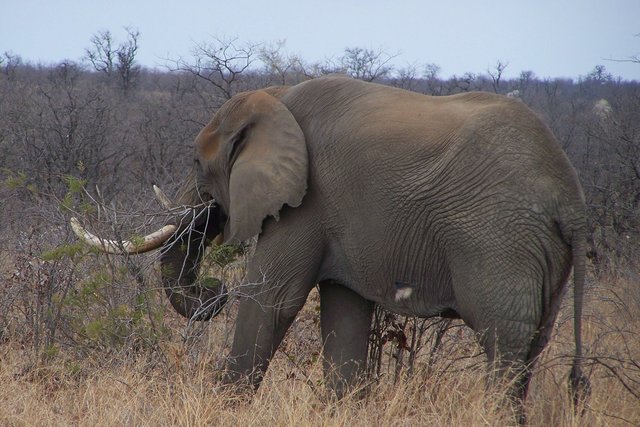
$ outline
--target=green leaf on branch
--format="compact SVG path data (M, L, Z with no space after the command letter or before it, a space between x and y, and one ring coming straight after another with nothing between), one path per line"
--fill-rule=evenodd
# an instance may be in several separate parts
M221 246L212 247L207 257L209 261L214 263L221 267L223 267L234 261L236 258L244 253L243 247L239 245L219 245Z
M59 246L51 250L43 252L40 256L44 261L54 261L59 260L64 258L75 259L79 255L84 254L85 247L83 243L79 242L74 242L76 243L64 244Z
M213 277L206 277L201 279L199 285L204 288L215 290L219 290L222 285L222 281L220 279Z

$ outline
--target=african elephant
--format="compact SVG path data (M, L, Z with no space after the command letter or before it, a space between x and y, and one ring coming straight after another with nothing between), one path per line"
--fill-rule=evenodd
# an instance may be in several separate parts
M487 93L467 93L437 98L338 76L327 76L289 87L263 89L240 94L225 103L196 137L193 169L186 181L179 203L189 205L210 202L195 212L200 218L188 228L177 224L158 241L165 242L161 261L165 284L175 308L185 316L207 319L224 303L219 290L194 286L202 246L221 232L225 242L240 242L258 235L255 252L249 262L228 367L230 380L246 379L257 388L278 345L314 286L319 285L326 382L339 396L363 374L374 302L395 313L421 317L444 316L460 318L475 331L491 362L507 375L517 375L517 395L525 398L533 364L548 341L573 265L575 289L575 356L571 377L573 386L585 383L581 373L581 316L585 270L586 234L584 197L574 169L548 128L521 101Z

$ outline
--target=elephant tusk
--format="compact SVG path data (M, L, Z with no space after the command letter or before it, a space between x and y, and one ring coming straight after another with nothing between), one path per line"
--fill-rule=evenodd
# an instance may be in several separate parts
M156 197L162 206L168 210L170 210L175 207L175 205L158 186L154 185L153 186L153 190L156 196Z
M176 225L167 225L156 231L135 241L116 241L103 239L85 230L77 219L73 217L70 220L70 224L75 234L90 246L95 247L104 252L112 254L137 254L151 251L160 247L174 234L177 229Z

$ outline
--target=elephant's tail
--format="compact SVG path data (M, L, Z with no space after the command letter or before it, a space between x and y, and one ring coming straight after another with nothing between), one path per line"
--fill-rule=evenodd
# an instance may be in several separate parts
M574 327L575 349L573 364L570 376L570 387L573 401L576 406L585 400L590 393L590 385L588 379L583 375L582 370L583 355L582 352L582 314L585 284L586 254L587 245L585 228L581 226L578 230L574 230L571 241L574 275Z

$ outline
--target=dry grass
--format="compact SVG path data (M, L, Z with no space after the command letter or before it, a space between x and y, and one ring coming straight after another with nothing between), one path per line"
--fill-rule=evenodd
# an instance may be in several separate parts
M327 401L322 385L316 310L316 297L310 299L275 358L262 386L253 398L235 393L219 384L217 368L222 365L221 343L227 334L225 322L214 322L198 330L201 337L185 344L177 332L184 324L176 319L173 339L161 343L156 351L135 356L94 354L82 360L64 351L50 361L30 362L29 351L10 339L0 347L0 426L124 426L277 425L363 425L398 425L477 426L514 425L513 414L499 391L485 392L485 369L481 357L463 357L478 350L467 332L455 332L443 343L430 375L424 372L426 353L418 362L418 372L394 386L391 373L371 387L366 399L350 397L338 402ZM545 352L535 373L527 406L530 426L613 426L640 425L640 400L636 394L640 393L640 293L635 282L612 278L606 287L590 286L585 331L587 354L595 359L586 367L594 388L583 417L576 417L571 409L566 387L572 343L572 330L570 301L565 302L552 343Z

